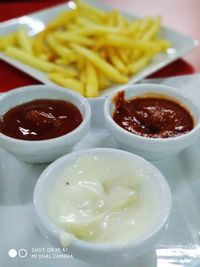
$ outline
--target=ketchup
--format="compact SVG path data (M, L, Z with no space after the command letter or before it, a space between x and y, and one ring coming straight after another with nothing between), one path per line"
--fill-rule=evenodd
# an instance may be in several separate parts
M63 135L72 131L81 124L82 120L82 116L79 110L75 105L70 102L61 100L41 99L33 100L33 101L22 104L15 107L6 112L0 119L0 132L6 135L17 139L28 140L43 140L55 138Z
M116 108L113 114L113 118L116 123L123 128L131 133L146 137L157 138L164 138L175 137L180 135L185 134L190 131L194 128L194 122L193 118L188 110L182 105L175 101L163 96L161 97L156 95L152 96L137 97L132 99L126 100L124 98L124 91L120 91L117 95L114 100Z

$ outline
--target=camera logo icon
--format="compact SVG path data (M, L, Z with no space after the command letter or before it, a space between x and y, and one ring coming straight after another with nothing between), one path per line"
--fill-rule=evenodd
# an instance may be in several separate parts
M18 250L17 252L17 250L12 248L13 249L9 249L8 254L9 257L14 258L18 255L20 258L24 258L27 257L28 252L27 251L27 250L23 248Z

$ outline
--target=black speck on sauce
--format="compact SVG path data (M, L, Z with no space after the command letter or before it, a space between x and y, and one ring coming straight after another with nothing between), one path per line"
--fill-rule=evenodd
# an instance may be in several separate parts
M190 131L194 128L194 120L191 114L185 107L174 100L168 99L167 97L147 96L136 97L132 99L125 100L124 95L124 91L120 91L117 95L113 100L116 108L113 114L113 118L116 123L123 128L128 131L134 134L145 137L158 138L166 138L179 136L186 133Z
M81 124L82 120L82 116L79 110L75 105L70 102L61 100L43 99L33 100L33 101L22 104L15 107L6 112L0 119L0 132L10 137L23 140L45 140L55 138L63 135L72 131Z

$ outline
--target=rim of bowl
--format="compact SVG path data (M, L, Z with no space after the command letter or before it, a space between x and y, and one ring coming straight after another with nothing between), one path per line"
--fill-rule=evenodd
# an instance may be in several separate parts
M21 93L26 92L31 89L38 90L47 90L47 98L45 99L48 99L48 92L52 90L53 91L58 91L66 94L67 95L65 96L70 95L78 99L83 105L85 112L85 116L83 118L82 122L74 129L70 132L60 136L53 138L42 140L24 140L11 137L4 134L0 132L0 138L15 143L21 143L29 145L34 143L35 144L39 144L43 143L44 144L48 142L48 145L51 141L51 143L61 141L67 137L69 138L75 134L79 132L90 122L91 116L91 109L89 103L86 98L85 98L78 93L66 88L58 87L60 86L46 85L33 85L29 86L26 86L17 88L7 93L0 98L0 105L2 100L3 101L7 98L13 97L13 95ZM28 102L29 102L29 100L24 102L21 104ZM80 111L79 107L75 105L79 110ZM34 100L34 98L31 100L30 101Z
M167 181L163 174L151 163L143 158L135 154L125 151L117 149L109 148L93 148L84 150L76 151L61 157L49 165L42 173L37 181L34 191L33 198L34 207L37 215L40 221L45 228L60 242L60 238L62 234L66 234L72 237L72 243L69 243L74 246L92 251L92 250L99 251L103 251L107 250L112 251L113 249L117 250L121 250L127 247L137 247L141 245L146 241L153 237L156 233L160 231L167 221L171 210L172 202L171 190ZM70 233L65 231L57 225L50 219L48 215L48 211L44 212L42 207L39 201L40 196L42 193L45 182L48 178L49 173L51 173L54 168L58 166L64 162L69 160L74 157L74 158L79 156L83 154L96 153L100 153L112 153L117 154L124 155L124 157L134 158L139 164L143 163L146 167L145 168L151 169L155 174L156 179L159 180L160 184L162 187L165 194L165 209L161 217L160 217L146 234L138 239L120 243L94 243L86 241L79 239Z
M105 101L104 106L104 114L106 118L109 122L111 124L115 127L115 130L119 131L123 134L136 139L145 141L154 143L157 142L163 143L164 142L172 142L179 141L186 138L190 135L194 134L199 130L200 126L200 108L196 101L193 99L191 99L191 96L187 94L183 94L181 91L174 87L169 86L160 84L142 83L144 84L130 85L124 86L123 90L122 88L116 91L109 95ZM112 103L112 99L121 91L133 91L137 89L147 87L152 89L152 91L147 91L147 93L155 93L168 96L168 97L173 98L178 101L182 104L182 100L180 99L183 99L195 106L198 112L198 119L196 122L196 124L192 130L184 134L179 135L179 136L164 138L154 138L141 136L130 132L121 127L114 121L110 112L109 113L110 104ZM194 113L187 105L183 104L184 107L185 105L192 115L194 115ZM134 97L141 96L145 94L145 92L140 93L136 93L138 94L133 96ZM153 90L159 88L163 88L163 93L162 91L158 92ZM177 95L175 96L171 95L169 92L175 93Z

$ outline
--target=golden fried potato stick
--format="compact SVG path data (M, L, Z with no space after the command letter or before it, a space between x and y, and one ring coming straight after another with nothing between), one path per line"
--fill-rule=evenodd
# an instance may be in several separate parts
M131 21L129 24L129 25L126 30L124 29L122 33L122 35L124 35L131 38L136 39L137 39L138 33L139 35L141 31L140 26L141 21L138 18L137 20Z
M52 72L54 73L49 73L48 76L50 79L51 80L59 85L73 90L83 95L84 95L84 88L81 82L75 79L62 76L60 73L54 72L56 73Z
M61 57L58 58L54 60L54 64L68 68L68 66L74 63L75 61L75 59L71 58L66 59Z
M2 51L6 49L7 47L12 45L12 46L16 45L17 41L16 34L16 32L11 32L13 33L6 34L8 35L0 36L0 51Z
M150 61L150 57L146 56L144 56L140 58L128 66L128 69L131 74L134 74L138 72L144 68L149 62Z
M79 35L72 32L56 32L54 35L57 40L64 42L72 43L76 43L81 44L87 46L93 46L94 44L94 40L88 38L84 36Z
M78 8L87 10L88 13L92 13L98 17L102 20L105 20L106 14L107 13L90 5L82 2L81 1L77 1Z
M123 62L116 53L114 49L112 48L107 48L107 54L112 64L120 71L126 74L128 73L128 68L126 68L125 64Z
M124 64L129 64L130 62L130 58L127 56L129 56L127 52L127 49L122 49L119 47L117 48L116 46L116 52L119 57Z
M70 49L61 45L60 44L54 37L53 35L48 35L48 38L47 36L46 41L49 46L52 50L53 51L59 56L64 59L65 59L66 64L68 60L69 64L70 63L76 60L77 57L76 56L74 52Z
M74 18L78 15L78 11L76 9L74 10L70 10L64 11L61 13L60 13L47 25L46 29L51 30L53 30L60 27L65 25L70 22L73 21Z
M45 61L34 56L18 48L10 46L5 51L6 54L11 57L38 69L44 72L47 72L60 71L60 72L70 76L73 77L77 75L78 74L74 71L57 66L55 64Z
M87 76L86 83L86 89L85 93L86 97L90 98L95 97L97 97L99 94L99 86L97 72L94 66L88 61L86 64L86 78Z
M79 31L80 29L80 25L79 25L74 22L75 23L69 23L65 24L65 29L61 32L70 31Z
M41 60L48 61L49 55L45 53L41 53L43 54L39 54L37 57L41 59Z
M32 44L31 39L28 35L27 32L24 27L20 27L18 30L16 35L18 44L19 44L19 47L23 50L31 54L33 54Z
M144 40L151 40L155 38L160 29L161 19L159 16L158 18L152 21L151 26L152 27L150 27L141 35L141 39Z
M97 24L91 21L87 18L83 17L78 17L76 20L77 23L86 29L89 29L93 31L95 35L96 34L100 34L113 33L118 33L122 30L118 27L110 26L107 25Z
M111 12L108 12L106 17L106 21L105 25L110 26L108 27L113 26L115 25L115 18L114 11L109 11Z
M53 67L51 63L44 61L41 59L34 57L36 56L31 55L28 53L18 48L10 46L5 51L6 54L11 57L29 65L38 69L44 72L48 72L52 71Z
M156 42L159 46L160 48L160 52L161 51L165 52L167 49L171 47L171 43L169 41L162 39L159 39L155 40L155 44Z
M132 51L131 52L130 59L131 63L137 60L145 54L141 51L136 49Z
M88 11L87 9L79 8L78 11L79 9L79 13L78 17L85 17L89 19L89 20L94 22L98 24L101 23L103 23L102 19L100 17L96 16L96 14L92 12L88 12Z
M116 11L116 23L121 29L125 29L128 25L129 27L129 23L127 19L124 18L126 17L123 17L119 11Z
M86 62L85 58L81 57L83 56L78 56L80 57L77 57L76 66L78 70L79 75L79 79L85 89L86 79L87 81L86 70Z
M99 83L99 89L102 90L103 90L107 88L111 85L111 81L103 74L98 70L97 71Z
M127 77L124 75L123 75L118 71L110 64L99 56L99 55L92 51L88 49L78 45L73 44L72 47L74 50L76 52L83 57L88 60L98 69L102 72L109 78L114 82L121 83L125 83L128 81L128 77Z
M81 26L77 24L78 25L74 24L70 24L67 30L68 32L72 32L77 35L86 36L90 36L103 35L104 33L96 31L90 28L79 27ZM64 33L63 31L62 33Z
M57 60L56 55L52 52L51 51L44 53L39 53L41 54L37 55L37 58L39 58L45 61L50 62L55 62Z
M86 72L86 68L84 63L83 67L79 72L80 81L82 84L85 89L86 79L87 81Z
M129 38L123 36L115 35L110 35L106 36L101 44L101 46L109 46L118 47L139 49L145 51L150 51L153 53L155 53L159 51L159 47L156 43L152 41L138 40L132 40Z
M147 17L143 19L142 19L140 24L140 28L139 26L141 33L142 33L149 29L151 26L153 21L151 17Z
M34 55L38 55L42 54L47 53L47 50L44 44L46 36L48 33L47 29L46 31L45 29L44 31L39 33L39 34L34 37L33 42L33 53Z

